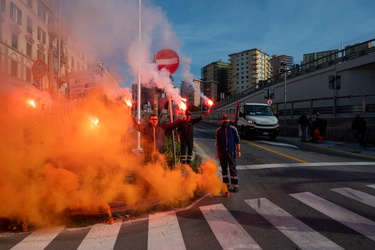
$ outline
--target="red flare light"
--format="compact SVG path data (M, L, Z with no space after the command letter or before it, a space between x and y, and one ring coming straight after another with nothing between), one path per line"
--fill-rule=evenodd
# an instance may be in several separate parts
M99 119L97 117L93 117L91 118L90 119L92 124L95 126L99 124Z
M31 106L35 108L36 108L36 105L34 100L28 100L27 103Z
M211 108L213 104L213 101L209 99L207 99L206 104L209 108Z
M131 100L127 99L124 99L125 103L130 107L132 107L132 103Z
M186 111L187 107L186 102L186 98L181 98L181 102L177 105L179 106L180 110L185 111Z

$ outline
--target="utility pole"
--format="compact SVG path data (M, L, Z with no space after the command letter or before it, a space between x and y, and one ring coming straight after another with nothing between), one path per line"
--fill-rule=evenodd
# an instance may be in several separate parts
M281 71L283 72L284 80L284 136L288 135L287 134L287 130L286 113L286 101L287 97L286 80L286 76L288 68L287 69L286 64L283 60L280 64L281 66Z

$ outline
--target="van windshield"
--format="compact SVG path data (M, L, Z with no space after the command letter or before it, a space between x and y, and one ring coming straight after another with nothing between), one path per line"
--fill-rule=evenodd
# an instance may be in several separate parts
M268 116L274 116L273 110L272 110L271 106L266 106L258 105L260 106L254 105L244 105L244 114L247 115L251 115Z

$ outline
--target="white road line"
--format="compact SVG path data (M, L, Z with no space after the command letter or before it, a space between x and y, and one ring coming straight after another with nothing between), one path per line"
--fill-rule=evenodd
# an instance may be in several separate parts
M337 166L366 165L374 165L375 167L375 162L315 162L313 163L288 163L272 164L268 164L248 165L240 165L236 166L237 170L247 170L258 169L275 168L296 167L300 167L321 166Z
M83 240L78 248L79 250L83 250L88 249L86 250L98 249L102 250L113 249L120 229L122 224L121 222L116 222L112 225L108 224L97 224L92 227L92 228Z
M375 207L375 196L373 196L369 194L350 188L346 187L344 188L340 188L330 189L333 191L350 198L355 200L373 207Z
M278 142L266 141L260 141L267 144L279 146L288 147L299 149L300 148L296 146L291 144L282 143Z
M202 212L213 232L223 249L261 249L260 247L230 213L222 204L214 204L216 205L205 206L199 207Z
M331 218L360 233L364 235L373 240L375 240L375 222L372 221L362 216L348 210L333 203L308 192L304 192L302 193L290 194L291 196L322 213Z
M46 248L49 243L64 229L64 226L57 226L59 227L47 228L39 229L33 232L19 243L12 248L12 250L16 250L31 249L35 250L42 249Z
M154 214L149 216L148 242L148 249L156 250L159 249L186 249L176 214L173 210L168 212L163 212Z
M370 184L372 185L367 185L368 187L373 188L375 189L375 184Z
M286 236L302 249L342 249L342 248L305 224L285 211L274 204L270 201L265 198L261 198L257 199L251 199L245 200L246 203L260 214L267 220L272 224Z

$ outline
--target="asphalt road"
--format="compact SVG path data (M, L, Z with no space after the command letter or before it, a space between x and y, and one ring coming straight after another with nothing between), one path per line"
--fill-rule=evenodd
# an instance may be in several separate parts
M240 192L231 194L229 198L209 196L203 198L189 207L184 209L153 214L141 219L123 222L118 220L114 225L100 224L85 228L69 229L64 226L50 229L41 229L33 232L14 234L0 234L0 249L76 249L375 249L375 159L373 148L364 150L353 145L336 142L310 143L300 143L297 138L278 138L274 141L264 138L255 138L251 140L242 140L241 145L242 158L237 159ZM195 140L199 151L207 157L215 158L214 132L217 126L201 122L195 125Z

